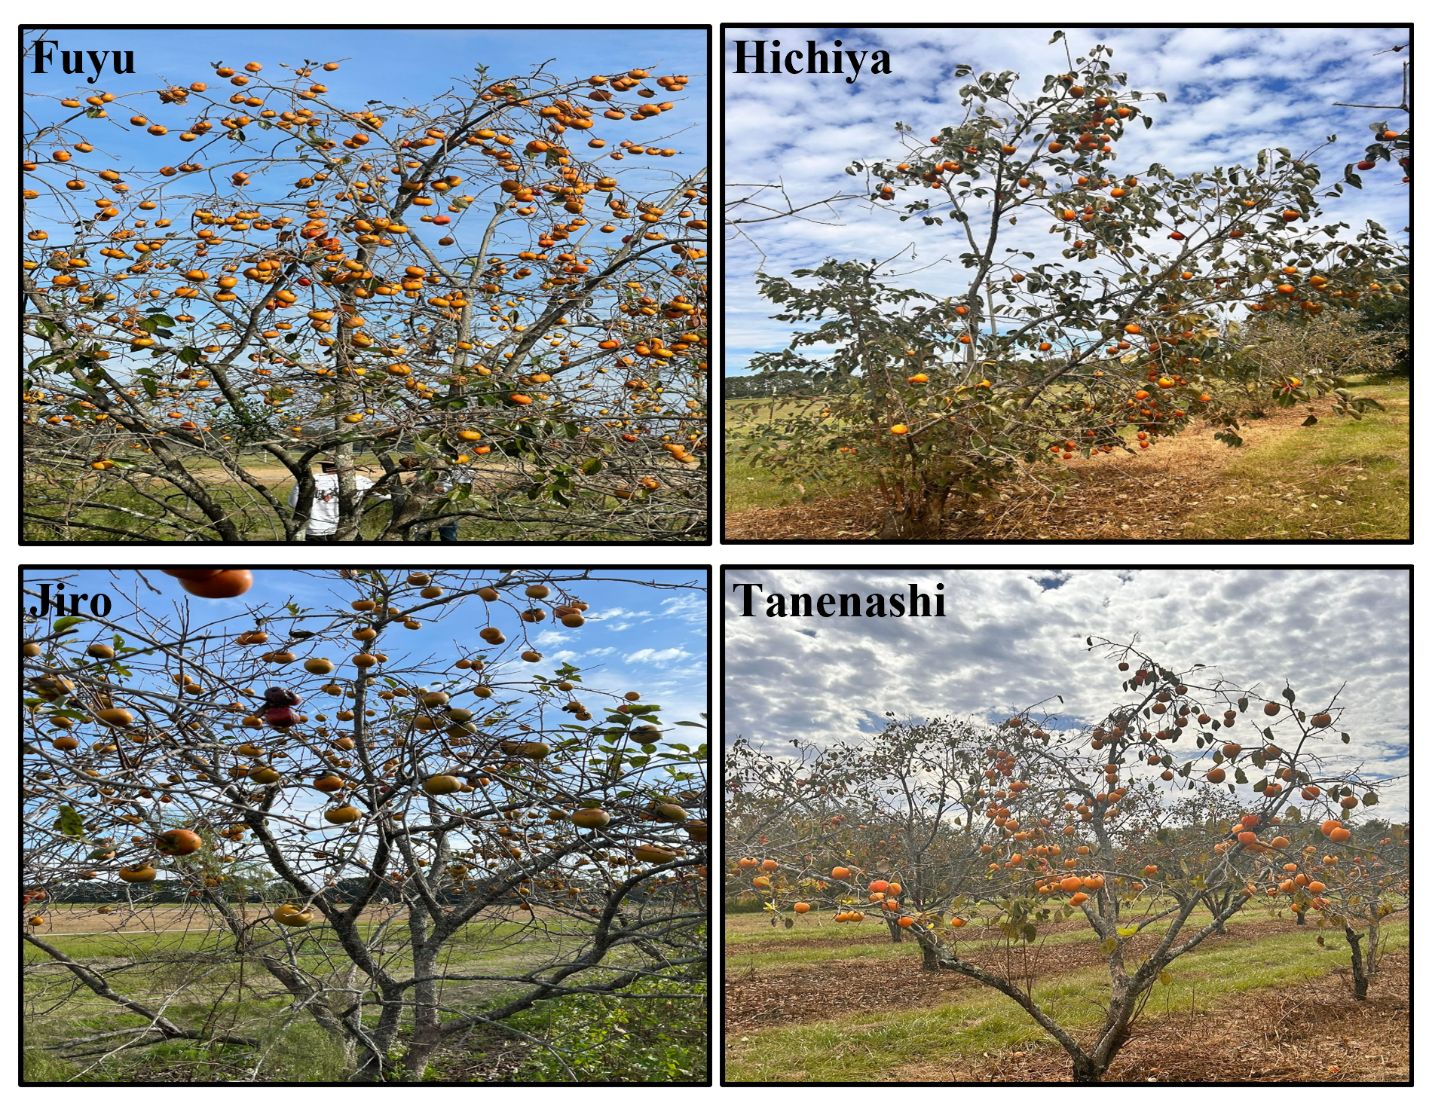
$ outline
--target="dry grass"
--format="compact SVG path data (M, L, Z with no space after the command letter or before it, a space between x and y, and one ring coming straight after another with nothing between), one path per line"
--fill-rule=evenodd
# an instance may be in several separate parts
M1178 540L1220 538L1342 539L1401 538L1406 536L1407 408L1405 382L1367 388L1388 407L1355 424L1336 417L1331 397L1273 411L1239 429L1246 444L1234 449L1212 439L1212 429L1196 428L1139 453L1116 452L1072 460L1053 472L1044 464L989 497L952 511L941 540ZM730 512L724 525L727 540L872 540L881 521L881 505L869 489L840 496ZM1311 412L1322 424L1311 427L1302 424Z

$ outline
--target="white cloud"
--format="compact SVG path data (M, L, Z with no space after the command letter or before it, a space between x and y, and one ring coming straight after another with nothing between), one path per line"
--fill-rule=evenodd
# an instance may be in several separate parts
M1383 777L1407 774L1409 764L1410 666L1409 586L1407 572L1384 570L927 571L890 569L732 572L725 577L724 735L728 741L742 735L774 751L794 737L822 743L861 738L881 728L887 710L903 717L943 715L997 718L1060 693L1065 701L1047 706L1087 725L1124 700L1114 663L1084 647L1088 635L1127 643L1137 634L1139 648L1175 670L1204 662L1243 687L1276 696L1287 680L1310 709L1337 697L1345 710L1338 726L1353 736L1347 749L1335 744L1332 760ZM761 582L768 593L900 591L913 581L945 584L947 616L927 619L782 619L740 616L733 582ZM1407 785L1389 785L1382 794L1386 815L1406 813Z
M1314 149L1335 132L1340 141L1313 157L1328 184L1341 179L1343 164L1358 159L1373 123L1399 114L1334 107L1335 102L1387 103L1399 98L1403 55L1390 52L1408 33L1387 29L1189 27L1069 31L1069 45L1078 54L1099 41L1114 48L1113 69L1128 72L1132 89L1166 92L1168 103L1149 102L1154 127L1132 126L1120 145L1117 169L1133 173L1156 161L1181 174L1240 163L1252 165L1260 149L1285 146L1300 154ZM963 118L954 64L967 63L977 72L1011 70L1021 74L1015 91L1031 96L1045 74L1065 68L1063 44L1050 45L1051 30L1024 28L865 28L843 33L844 48L890 50L894 69L888 77L863 73L852 86L832 77L733 75L734 39L778 38L786 49L810 39L828 45L832 32L794 28L728 29L726 33L725 178L729 185L783 182L795 206L863 190L863 180L844 173L850 161L886 158L900 149L892 125L898 119L925 137ZM949 223L938 228L898 222L896 212L856 199L799 219L782 219L726 235L724 303L727 372L743 371L753 352L779 350L790 340L790 324L770 320L775 308L757 295L754 276L760 268L781 276L831 257L850 259L886 258L912 243L891 283L944 295L964 276L955 257L963 240ZM1327 202L1328 220L1358 227L1371 218L1398 237L1409 218L1410 191L1394 166L1383 165L1363 175L1364 187ZM1046 223L1024 218L1001 237L1000 247L1032 250L1040 260L1054 259Z
M644 610L630 610L615 606L598 614L588 614L588 620L607 630L617 632L626 631L653 618L654 613Z
M628 663L646 663L659 665L673 662L688 657L690 653L680 647L670 647L663 649L644 648L628 654L625 658Z
M707 605L704 594L694 594L686 593L664 599L660 606L661 615L668 617L675 617L689 623L703 623L707 618Z

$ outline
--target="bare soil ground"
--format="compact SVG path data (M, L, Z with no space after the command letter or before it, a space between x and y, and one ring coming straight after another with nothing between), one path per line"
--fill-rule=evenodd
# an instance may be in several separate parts
M1065 492L1056 496L1040 481L1049 478L1047 465L1031 471L1032 478L1016 481L992 499L951 514L943 539L966 540L1083 540L1116 539L1178 540L1190 535L1185 502L1223 502L1229 486L1223 470L1246 449L1284 435L1307 431L1301 424L1311 411L1324 421L1333 417L1330 398L1276 410L1239 428L1246 447L1236 450L1212 439L1212 429L1196 429L1158 442L1146 451L1131 453L1119 451L1068 461L1058 480ZM881 511L868 491L780 507L749 509L726 515L725 538L737 540L868 540L876 537Z

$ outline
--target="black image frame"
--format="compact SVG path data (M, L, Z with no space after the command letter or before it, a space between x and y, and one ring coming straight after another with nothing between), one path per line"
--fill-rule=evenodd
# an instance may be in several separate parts
M330 31L336 29L372 31L403 30L426 31L585 31L636 30L705 31L708 66L707 79L705 164L709 183L714 142L714 104L716 96L709 69L712 52L712 29L710 24L653 23L567 24L555 28L549 24L524 23L502 24L203 24L203 30L270 31ZM532 546L640 547L712 547L716 524L711 458L716 449L710 412L715 395L711 366L718 348L710 341L716 270L709 262L717 255L713 232L707 228L708 276L705 305L708 322L708 357L706 388L708 452L705 486L706 531L703 539L651 541L536 539L524 534L516 543ZM68 23L39 26L25 23L18 26L18 56L23 60L16 70L16 142L22 163L25 143L24 54L27 33L73 30L172 31L183 29L165 24ZM25 537L25 447L22 433L16 443L17 461L13 483L18 493L14 509L18 544L28 547L49 547L74 543L65 539L39 540ZM297 547L307 543L278 540L231 541L202 541L210 547ZM27 364L24 349L25 298L21 294L16 300L16 339L20 365ZM512 546L513 540L460 541L459 547ZM86 543L96 547L142 546L145 542L139 539L124 542L98 540ZM338 546L388 546L382 541L356 540ZM22 167L18 172L22 190L25 174ZM420 541L399 546L424 546ZM187 541L164 541L175 546Z
M261 1086L300 1088L320 1086L377 1088L513 1086L543 1088L572 1088L608 1085L625 1087L694 1088L710 1087L714 1081L713 1052L714 919L717 914L716 885L711 873L710 846L707 842L708 929L705 966L706 1074L704 1081L674 1082L587 1081L530 1083L522 1081L447 1082L435 1081L406 1082L293 1081L247 1081L131 1082L127 1081L87 1082L25 1080L22 1060L17 1060L17 1087L43 1086L77 1088L131 1087L188 1088L203 1086L243 1088ZM658 569L687 572L704 579L706 596L706 714L709 724L714 696L714 655L711 641L714 622L712 599L713 566L705 563L655 566L649 563L604 564L587 570L640 572ZM161 571L171 563L139 563L114 565L33 563L16 565L16 602L23 601L26 572L58 573L87 570ZM22 1055L25 1047L24 942L17 948L15 998L18 1050ZM253 570L283 572L348 569L352 566L323 563L257 565ZM709 791L712 774L720 769L708 727L707 740L708 815L714 818L716 805ZM428 570L481 570L480 564L429 561L416 556ZM17 645L14 670L15 686L23 685L24 659ZM24 801L17 801L17 841L25 838ZM18 861L15 881L18 895L24 896L23 863ZM535 565L538 569L575 570L583 568L553 563ZM23 740L16 751L17 776L23 777ZM387 563L381 569L411 569Z
M818 572L878 571L883 572L1042 572L1054 569L1047 564L972 565L864 563L832 565L828 563L724 564L720 569L721 593L712 597L720 602L721 613L719 650L725 688L727 633L727 579L732 573L776 570ZM721 880L723 904L717 918L721 925L722 1044L720 1084L724 1087L847 1087L863 1083L858 1081L773 1081L731 1080L727 1078L725 1008L724 993L729 978L725 950L724 885L737 856L727 851L724 828L726 795L725 750L728 735L723 695L718 811L722 827ZM1236 569L1342 572L1405 571L1408 579L1408 644L1407 661L1409 693L1415 695L1415 569L1411 563L1345 565L1272 563L1248 567L1236 564L1159 564L1160 571L1185 572ZM1408 1078L1404 1081L1365 1081L1331 1080L1284 1081L1213 1080L1160 1083L1156 1087L1204 1087L1237 1085L1265 1088L1361 1086L1383 1088L1411 1088L1415 1082L1415 1032L1414 939L1410 931L1407 950L1409 983L1407 1030ZM882 1080L879 1087L1024 1087L1087 1088L1072 1081L1006 1080L916 1081ZM1071 571L1140 572L1150 569L1146 564L1094 565L1071 564L1056 569ZM1408 716L1408 823L1412 823L1414 799L1413 724ZM1150 1084L1138 1081L1098 1081L1097 1088L1148 1088ZM1409 877L1407 916L1413 915L1413 878ZM1409 869L1414 858L1410 832L1408 848Z
M880 547L944 544L960 545L1053 544L1110 545L1161 543L1200 546L1265 544L1274 545L1339 545L1351 542L1334 539L1216 539L1151 541L1143 538L1110 539L1048 538L1031 541L1014 538L930 538L901 540L789 538L765 540L730 537L726 531L727 513L725 375L726 333L724 243L721 270L723 308L720 322L721 390L714 393L720 411L714 415L722 454L720 485L722 544L785 547L800 545L862 545ZM938 23L876 22L853 24L722 22L719 65L720 131L722 176L720 187L723 202L729 175L726 151L727 30L758 28L833 31L879 29L991 30L1049 30L1054 23ZM1408 96L1409 120L1412 106L1412 58L1413 26L1394 23L1302 24L1253 23L1237 25L1237 29L1331 29L1349 32L1372 29L1406 30L1409 67ZM1216 30L1235 26L1223 24L1122 23L1112 24L1058 24L1064 30L1187 29ZM1415 475L1409 461L1408 530L1407 538L1356 541L1355 546L1412 545L1415 537ZM1413 269L1415 247L1414 204L1409 190L1407 215L1409 276ZM1408 340L1408 363L1414 363L1414 321L1409 317ZM1415 422L1409 416L1408 437L1409 457L1415 457ZM1409 375L1409 404L1414 407L1415 384ZM779 75L767 75L766 79L779 79Z

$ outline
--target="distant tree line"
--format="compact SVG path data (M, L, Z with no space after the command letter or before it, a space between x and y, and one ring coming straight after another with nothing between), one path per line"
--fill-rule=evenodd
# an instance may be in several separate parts
M795 394L830 393L836 387L836 380L832 378L824 383L814 381L809 373L792 370L788 371L767 371L756 374L726 377L724 381L724 397L728 399L745 398L765 398Z

